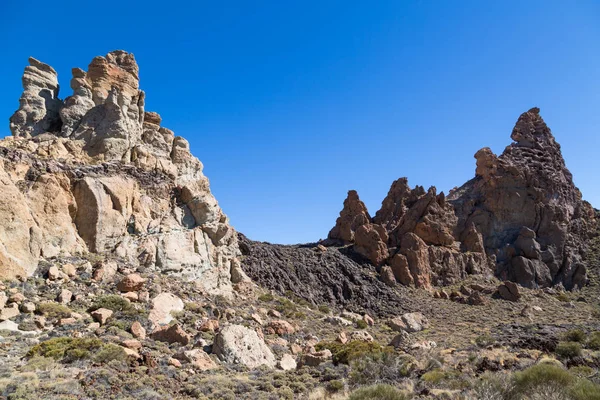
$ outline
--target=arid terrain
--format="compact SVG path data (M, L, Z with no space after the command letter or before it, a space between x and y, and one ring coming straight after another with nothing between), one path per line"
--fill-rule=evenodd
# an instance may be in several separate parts
M485 148L475 153L474 178L446 194L434 188L410 187L407 178L396 179L375 214L369 212L356 191L350 189L326 239L309 244L281 245L255 241L236 231L214 197L200 161L191 154L188 142L161 124L160 114L145 110L145 93L140 89L139 67L132 53L117 50L92 60L87 70L72 69L71 95L60 99L57 72L50 66L31 57L23 75L23 94L10 122L11 135L0 142L0 399L391 399L572 400L600 399L600 211L584 200L562 158L561 147L535 107L519 116L502 155Z

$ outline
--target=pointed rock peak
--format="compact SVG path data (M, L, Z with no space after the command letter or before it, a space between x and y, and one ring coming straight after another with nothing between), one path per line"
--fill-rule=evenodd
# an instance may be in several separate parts
M406 177L401 177L392 183L387 195L382 202L381 208L376 213L374 220L375 223L383 225L390 229L396 225L405 211L406 203L412 199L416 193L414 190L411 190ZM418 186L414 189L417 190L419 188Z
M344 207L340 213L340 215L336 221L336 225L329 231L328 239L341 242L345 244L350 243L354 241L354 233L359 227L370 222L371 218L369 214L366 206L359 198L357 191L353 190L350 190L344 203Z
M521 114L512 131L511 137L515 142L516 146L531 148L539 148L544 147L544 144L557 145L550 130L539 113L540 109L535 107L524 113Z

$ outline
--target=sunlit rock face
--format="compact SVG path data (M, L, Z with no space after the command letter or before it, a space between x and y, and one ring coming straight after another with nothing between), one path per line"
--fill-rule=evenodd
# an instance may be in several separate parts
M595 222L595 213L590 204L582 200L580 191L574 186L571 174L566 167L559 145L539 114L539 109L533 108L519 117L511 135L513 141L499 157L488 148L480 149L475 155L477 162L475 178L458 188L453 189L447 197L432 187L427 190L419 186L411 189L406 178L401 178L393 183L381 207L372 219L355 191L350 191L335 226L330 232L326 243L342 245L352 244L356 252L367 258L376 266L391 265L397 282L424 287L454 283L470 274L495 274L502 279L512 280L528 287L544 287L561 284L569 289L583 286L587 278L586 266L582 259Z
M210 292L227 294L232 290L231 268L239 272L237 236L210 191L208 179L202 174L203 164L190 153L188 142L162 126L160 115L144 110L144 92L139 89L139 68L132 53L114 51L103 57L95 57L86 71L74 67L71 81L72 95L63 100L59 98L57 74L52 67L31 58L23 76L23 91L19 108L9 120L13 136L0 141L0 277L9 278L33 274L41 257L90 252L123 258L129 263L183 276L197 281Z

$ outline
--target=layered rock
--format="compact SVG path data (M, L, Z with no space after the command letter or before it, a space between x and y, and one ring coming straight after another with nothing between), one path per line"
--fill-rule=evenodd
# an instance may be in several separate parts
M139 71L133 55L122 51L114 51L103 57L94 58L86 71L75 67L71 84L74 93L63 101L58 98L57 74L51 67L31 58L23 79L24 90L19 109L9 120L13 136L0 142L0 278L10 278L34 273L39 259L62 255L90 252L123 258L131 264L177 274L199 281L208 291L222 293L231 292L231 268L239 269L237 237L210 190L208 179L202 174L203 164L190 153L188 142L160 125L161 119L157 113L144 111L144 92L139 89Z
M367 210L355 191L350 192L338 219L324 244L353 245L354 251L369 259L376 266L389 265L397 282L420 287L453 283L470 274L494 273L504 280L508 279L529 287L544 287L561 283L568 288L579 287L586 283L586 268L581 258L594 223L594 212L590 205L582 200L562 157L560 147L539 115L539 109L535 108L521 115L511 135L514 141L499 158L486 147L476 153L477 165L475 178L449 194L448 198L433 187L426 191L420 185L411 190L405 177L394 182L375 217L370 218Z

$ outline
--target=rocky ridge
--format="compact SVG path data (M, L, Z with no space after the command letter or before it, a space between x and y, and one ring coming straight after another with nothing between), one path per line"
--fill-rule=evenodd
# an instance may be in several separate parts
M175 274L198 281L209 292L229 294L233 284L241 284L247 279L239 267L239 251L235 232L209 189L209 182L202 172L203 164L190 153L188 142L161 125L160 115L144 110L145 93L139 89L139 68L132 53L114 51L103 57L95 57L86 71L74 67L71 82L73 94L61 101L56 70L31 57L23 75L23 91L19 108L9 120L13 136L0 141L0 278L11 278L33 275L40 259L88 253L123 259L132 266Z
M539 114L539 109L533 108L519 117L511 135L513 141L499 157L488 148L480 149L475 155L477 162L476 177L459 188L453 189L447 197L432 187L427 190L420 186L411 189L405 177L394 182L380 209L372 218L354 190L350 191L334 227L330 231L325 245L351 245L353 250L370 260L381 272L386 281L394 280L402 284L428 288L434 285L446 285L458 282L470 275L495 275L501 279L514 281L526 287L545 287L562 284L566 289L579 288L586 284L587 272L584 257L596 223L594 211L590 204L582 200L581 194L575 186L562 156L559 145Z

